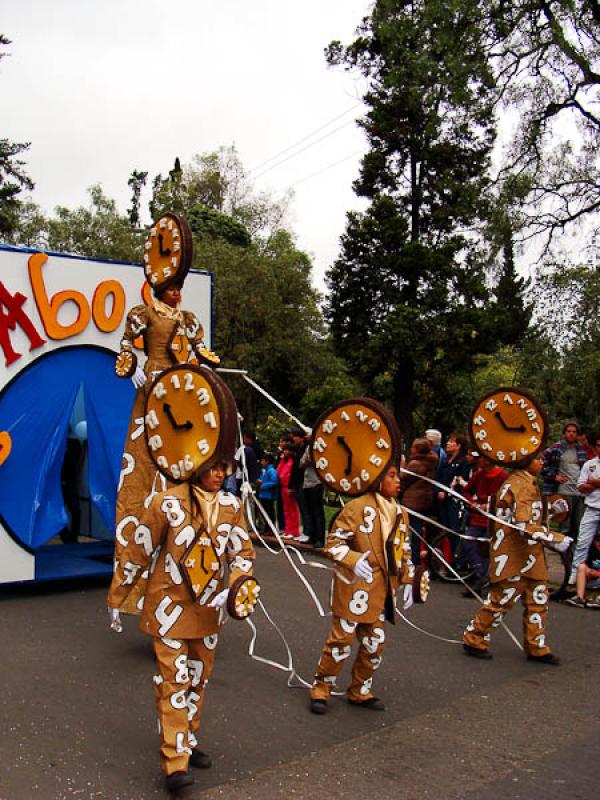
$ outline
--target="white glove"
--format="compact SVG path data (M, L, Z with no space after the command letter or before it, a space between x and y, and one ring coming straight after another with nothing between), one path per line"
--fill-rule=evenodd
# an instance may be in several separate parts
M406 584L404 588L403 595L403 604L402 608L405 611L409 609L413 606L414 602L413 593L413 589L412 584Z
M135 388L138 389L146 383L146 377L143 369L139 366L137 366L134 373L131 377L131 380Z
M567 551L573 542L573 540L571 537L565 536L563 540L559 542L556 542L553 546L556 551L560 553Z
M119 610L110 607L107 609L110 623L110 629L118 633L122 633L123 627L121 622Z
M208 603L208 607L217 609L221 609L225 606L229 592L229 589L224 589L218 594Z
M569 508L568 503L564 498L559 498L550 505L550 510L553 515L560 514L568 512Z
M368 583L372 583L373 579L373 571L371 565L366 561L371 551L365 551L359 558L354 567L354 574L360 579L364 580Z

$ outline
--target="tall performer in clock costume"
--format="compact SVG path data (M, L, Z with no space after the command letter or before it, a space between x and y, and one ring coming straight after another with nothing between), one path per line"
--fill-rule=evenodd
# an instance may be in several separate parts
M234 618L242 619L254 609L260 587L252 576L254 550L246 528L241 501L221 488L234 459L238 415L232 394L222 380L207 366L180 365L160 373L148 389L144 412L146 433L145 440L153 464L175 487L155 495L135 523L124 528L108 598L111 628L121 631L120 612L142 583L144 588L140 628L152 637L157 667L154 683L159 724L161 764L169 792L178 793L194 782L188 767L210 767L210 758L196 746L206 685L212 670L219 631L225 607Z
M325 485L341 494L353 497L333 521L326 539L324 553L336 563L332 600L332 625L318 664L310 694L310 711L321 715L329 709L328 701L344 663L350 656L354 638L358 639L358 652L353 664L351 682L347 692L347 701L359 707L383 711L384 703L371 692L374 671L381 665L385 639L385 621L394 622L395 597L399 584L404 584L404 607L412 604L414 569L410 559L410 538L407 512L395 501L401 487L398 467L400 435L395 420L378 402L367 398L355 398L336 405L320 418L313 431L310 450L316 471Z
M144 267L146 278L154 296L150 305L137 305L128 312L120 352L117 357L115 367L117 375L124 378L130 377L137 391L132 409L122 460L116 508L116 539L115 544L117 556L127 538L127 528L136 524L139 516L155 494L173 484L156 469L146 447L144 436L144 408L150 383L162 370L179 363L212 363L219 361L203 344L204 329L194 313L180 309L182 287L192 261L192 235L185 218L166 212L152 226L144 249ZM132 593L123 612L140 614L139 601L144 587L142 582L136 592ZM133 343L141 339L146 357L144 367L139 366Z
M477 405L470 419L470 434L476 448L495 463L511 469L511 473L501 486L496 496L492 534L490 541L489 595L475 617L466 628L463 639L465 653L474 657L488 659L492 657L488 651L492 629L498 626L506 613L520 599L523 606L523 626L524 648L528 660L538 663L558 665L559 661L547 644L545 626L548 609L548 575L544 546L563 552L571 545L572 539L552 530L544 523L543 503L537 477L543 465L541 454L547 432L547 421L542 409L530 393L514 388L498 388L484 396Z

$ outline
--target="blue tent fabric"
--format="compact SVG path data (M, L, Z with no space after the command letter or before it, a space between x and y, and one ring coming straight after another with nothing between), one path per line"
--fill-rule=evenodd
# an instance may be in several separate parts
M9 431L12 441L11 453L0 469L0 515L14 537L29 549L35 550L62 530L67 520L61 488L61 473L70 419L79 388L83 386L88 428L89 482L92 499L108 527L114 527L116 494L122 451L135 392L130 381L118 379L114 373L114 353L100 348L85 346L63 348L40 357L5 386L0 396L0 430Z

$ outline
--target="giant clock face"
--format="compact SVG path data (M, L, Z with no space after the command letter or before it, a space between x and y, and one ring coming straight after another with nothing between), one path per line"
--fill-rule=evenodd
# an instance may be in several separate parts
M190 268L192 257L192 238L191 231L187 222L184 218L171 213L165 213L153 225L145 244L144 261L144 268L146 279L153 289L164 288L175 282L182 282Z
M400 436L395 420L381 404L368 398L354 398L338 404L327 411L318 421L314 428L310 444L310 451L313 463L321 481L329 488L341 494L355 496L365 493L377 485L398 453Z
M526 391L515 388L499 388L485 395L478 403L471 416L469 425L471 438L475 446L480 453L498 464L516 467L525 465L543 448L548 428L545 414L535 399Z
M229 391L217 375L208 369L187 365L173 367L161 373L152 384L146 400L145 415L145 430L146 442L151 456L158 469L170 480L176 482L190 481L202 470L207 469L219 460L229 461L235 441L230 432L235 436L235 404Z

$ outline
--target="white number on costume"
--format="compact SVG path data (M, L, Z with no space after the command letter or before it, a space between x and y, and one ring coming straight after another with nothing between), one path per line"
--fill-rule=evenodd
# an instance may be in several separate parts
M331 655L334 661L338 663L346 659L350 656L351 652L351 645L341 647L335 646L331 648Z
M360 476L361 478L364 482L368 482L369 481L371 477L369 472L365 469L364 468L361 472Z
M153 452L163 447L163 443L162 439L159 434L155 434L149 438L148 443Z
M210 396L206 388L203 387L198 390L197 395L199 403L202 406L208 404L210 401Z
M159 400L166 395L167 391L162 381L159 381L156 385L153 391L153 395Z
M360 477L356 476L358 477L353 478L352 481L358 491L362 488L362 483Z
M184 391L193 391L195 387L194 385L193 376L191 373L184 373Z
M509 556L505 554L501 554L493 558L496 563L495 573L496 577L500 576L509 558Z
M202 455L206 455L209 451L210 450L210 446L207 440L206 439L202 439L197 442L197 446L199 450Z
M539 634L535 637L535 641L539 642L538 643L538 646L540 649L545 647L545 635L543 634Z
M536 411L534 409L530 408L526 410L526 415L530 421L531 422L533 422L537 417Z
M324 457L320 457L316 463L316 468L322 470L327 468L329 464L328 460Z
M350 549L348 545L343 544L339 544L334 546L329 549L329 555L336 560L341 561L348 553Z
M530 427L538 433L541 433L541 428L539 424L537 422L533 422Z
M509 455L512 461L516 461L517 459L517 455L516 451L510 451Z
M536 564L537 560L535 556L529 553L527 562L523 568L521 569L521 573L523 574L529 571Z
M192 687L198 686L201 682L204 670L204 665L203 661L199 660L188 659L188 666L190 682Z
M540 584L533 588L532 596L535 603L539 605L545 605L547 602L546 586L544 584Z
M363 645L369 654L374 655L385 640L385 634L383 628L376 628L372 631L372 635L363 637L362 642Z
M522 398L521 398L517 401L517 405L521 408L524 409L528 408L526 401Z
M128 515L122 519L116 527L115 536L120 545L124 547L128 547L128 541L123 535L123 531L127 525L132 524L139 525L139 521L138 518L132 515Z
M349 609L353 615L359 616L365 613L368 609L368 593L364 590L357 590L353 595L353 596L349 603Z
M487 442L483 442L480 446L480 449L484 451L490 451L493 449L491 445Z
M503 399L505 403L512 405L514 404L513 401L513 400L510 395L506 394L505 394Z
M214 429L217 428L217 421L214 412L210 412L204 415L204 421L208 424L210 428Z
M134 471L135 467L135 460L131 454L127 453L123 453L123 461L124 463L120 472L118 487L118 492L122 488L125 477L129 475Z
M153 430L159 426L159 420L155 410L151 409L149 413L146 415L145 420L146 425L152 430Z
M532 436L530 438L531 443L535 446L538 446L539 444L539 439L537 438L538 437Z
M216 578L212 578L209 582L199 600L200 605L204 605L214 592L218 588L219 582Z
M134 533L134 540L136 544L143 546L146 555L150 555L153 551L153 543L150 529L144 525L138 525Z
M340 625L342 629L345 632L350 634L353 633L358 623L344 619L345 618L340 618Z
M139 417L134 419L134 424L138 426L132 433L130 437L131 441L134 441L144 434L144 417Z
M153 574L155 570L161 550L160 544L155 550L153 554L151 563L149 569L149 574Z
M187 656L185 653L179 655L175 658L174 663L177 671L175 677L175 682L181 684L187 683L189 680L189 676Z
M176 732L176 751L179 755L185 753L189 755L191 754L191 748L185 745L186 738L186 734L183 732Z
M329 472L324 475L325 482L326 481L330 483L335 483L336 480L334 476Z
M217 533L216 540L214 544L215 550L218 556L220 556L224 553L232 527L231 523L221 523L217 528Z
M479 415L478 416L474 418L473 423L478 426L479 426L483 425L486 421L486 420L483 416Z
M364 696L368 695L370 693L372 686L372 678L367 678L363 683L360 689L360 694Z
M170 695L170 702L173 708L180 710L184 709L186 706L186 688L177 691Z
M170 378L171 383L174 388L178 390L181 388L181 384L179 379L179 375L177 373L173 373Z
M477 432L475 435L475 439L478 440L484 440L486 439L488 435L486 430L482 428L482 430Z
M187 525L178 532L174 538L174 542L176 546L183 546L187 548L193 541L195 537L195 530L191 525Z
M493 551L497 550L500 545L505 537L505 533L504 529L499 528L496 532L495 539L493 546Z
M490 411L492 411L497 408L497 404L495 400L491 399L485 404L485 408Z
M218 640L218 636L216 633L207 636L203 638L203 642L206 647L210 650L214 650L216 648Z
M350 421L350 417L346 411L342 411L340 416L343 421L348 422Z
M516 592L516 588L512 587L503 589L503 596L498 603L501 605L505 605L512 599Z
M368 424L374 432L376 432L380 429L381 425L380 421L379 420L375 418L371 418L368 423Z
M327 443L325 441L322 437L318 437L314 442L313 447L313 449L319 452L319 453L323 453L327 447Z
M155 610L155 617L160 626L158 631L160 636L165 636L177 621L183 612L183 607L172 600L169 595L165 595L160 602ZM167 611L168 607L173 604L172 611Z
M174 584L179 585L181 584L183 580L177 565L171 554L172 553L167 552L165 556L165 570L170 576Z
M369 458L369 462L374 465L374 466L379 467L382 465L383 461L380 457L374 454L370 454L372 455Z
M338 424L329 419L326 420L325 420L322 426L322 431L325 433L329 434L333 433Z
M340 480L340 487L342 490L346 492L350 490L352 485L350 481L349 481L345 478L344 478ZM359 484L360 486L360 482L359 480Z
M166 515L170 527L179 527L185 518L185 513L181 507L179 500L175 497L169 496L164 497L161 505L161 509Z
M368 505L364 507L363 514L363 524L359 526L359 530L361 533L368 534L372 533L374 526L374 521L376 517L377 513L375 508Z
M244 542L248 541L249 538L247 533L241 526L233 526L229 535L227 546L227 550L230 555L234 555L240 552L244 546Z
M376 447L379 449L389 449L390 445L389 444L385 439L381 437L376 442Z
M363 411L359 409L356 412L356 416L362 424L363 423L368 419L368 414Z
M535 625L539 628L542 629L543 625L542 618L540 614L536 612L532 614L531 614L529 618L529 620L530 624Z
M197 701L200 699L200 695L193 691L190 691L187 696L187 702L186 702L188 713L188 721L191 721L197 713L198 711Z
M505 459L505 455L503 451L499 450L498 450L496 454L496 458L500 461L504 461Z
M134 581L137 574L141 570L141 565L137 564L128 561L124 564L123 569L125 577L123 581L124 585L131 585Z
M157 465L161 466L163 468L168 468L169 466L168 459L162 454L157 457L156 461Z

